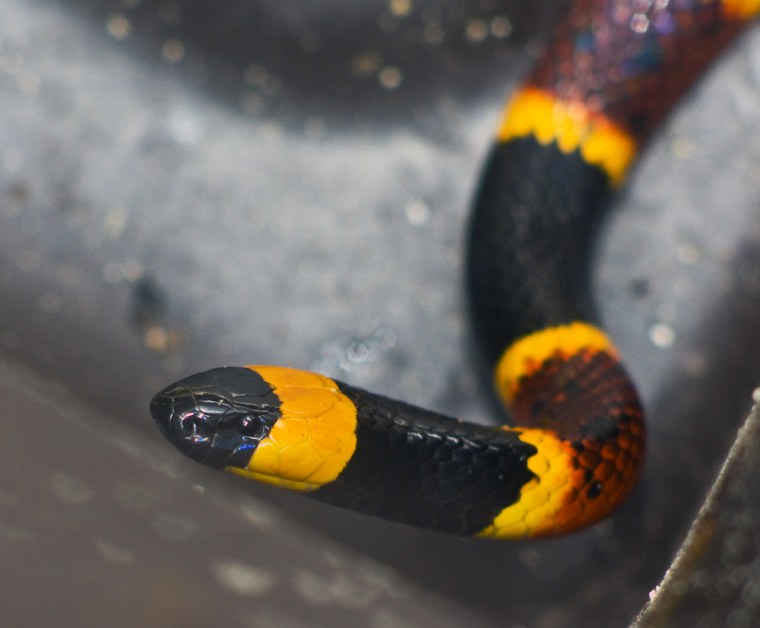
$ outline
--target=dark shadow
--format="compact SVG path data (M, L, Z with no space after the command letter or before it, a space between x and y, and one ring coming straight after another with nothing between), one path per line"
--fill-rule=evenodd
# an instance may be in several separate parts
M165 48L173 42L181 42L181 58L171 67L201 91L237 109L270 116L286 122L315 116L348 128L371 126L388 119L403 120L418 113L424 118L425 105L442 100L478 104L483 93L494 88L507 92L509 87L499 80L501 67L527 63L523 46L530 37L547 33L559 12L557 6L520 0L485 2L475 7L451 0L414 2L409 13L393 13L387 0L372 0L363 3L339 2L315 5L304 1L208 3L198 0L128 3L118 1L64 0L103 30L103 37L109 37L106 27L115 16L127 18L129 34L120 43L147 63L160 65L178 51Z

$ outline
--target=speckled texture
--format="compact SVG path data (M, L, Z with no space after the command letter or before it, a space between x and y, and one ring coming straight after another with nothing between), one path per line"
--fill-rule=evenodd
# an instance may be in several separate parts
M602 112L639 140L645 139L660 123L672 106L743 26L740 19L726 19L721 0L679 0L675 2L635 2L599 0L580 0L573 3L569 14L559 27L558 43L530 74L529 83L545 89L556 90L561 99L579 100ZM661 70L670 78L666 81L660 81Z
M4 570L30 576L26 587L6 588L1 595L8 618L27 618L43 596L55 617L77 608L112 626L130 605L125 591L156 606L156 626L188 608L198 618L213 616L241 626L296 624L305 617L334 627L340 609L373 596L355 583L370 580L394 596L413 595L418 618L384 605L368 616L373 624L463 625L475 614L478 625L574 626L584 622L620 626L635 614L666 568L732 440L758 378L760 147L760 46L754 31L700 87L650 147L600 244L595 286L604 319L640 387L650 416L650 452L644 483L617 518L573 538L525 545L458 542L349 514L202 470L167 446L146 410L153 393L184 374L227 363L273 362L320 369L347 381L451 414L484 420L491 414L472 367L461 290L464 221L505 95L535 55L543 30L535 27L556 9L536 2L480 4L413 2L408 16L394 15L387 1L319 3L298 14L291 3L233 3L227 11L189 0L166 4L73 0L7 0L0 4L0 195L0 349L43 373L42 388L58 380L95 412L84 414L68 395L55 403L81 417L82 429L59 429L49 408L33 409L34 390L3 419L16 430L4 457L18 487L15 502L3 499L2 522L10 537L34 540L5 554ZM317 547L313 563L293 558L286 575L309 605L295 611L292 598L227 605L214 595L219 579L249 592L265 590L272 568L252 559L276 538L281 547ZM155 483L138 472L148 460L172 472L171 508L122 527L121 499L140 501ZM202 505L195 484L231 517L229 532L192 537ZM116 446L125 457L98 456L103 441L94 433L112 426L133 430L138 439ZM82 500L95 487L99 506L80 518L48 491L52 477L67 499ZM269 521L273 509L279 521L299 520L309 529L276 523L274 537L253 534L243 518ZM40 456L39 432L26 429L32 416L53 435L52 456ZM82 559L90 551L123 563L107 572ZM70 565L92 566L85 586L75 586ZM376 565L361 577L333 566L364 564ZM399 574L419 587L392 586ZM497 38L511 21L510 37ZM238 513L241 499L254 506Z

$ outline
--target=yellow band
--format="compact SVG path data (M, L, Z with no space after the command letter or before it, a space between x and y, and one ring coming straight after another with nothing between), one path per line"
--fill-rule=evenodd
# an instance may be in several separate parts
M507 107L505 115L498 131L498 139L502 141L532 135L542 144L555 143L562 152L568 153L579 150L584 160L603 169L615 185L622 183L631 164L637 148L636 142L628 133L614 124L602 114L589 111L583 103L562 101L549 92L533 87L526 87L517 92Z
M760 12L760 0L723 0L722 3L724 15L729 18L743 19L747 19Z
M272 386L280 402L280 416L269 434L257 447L246 468L227 467L228 471L264 482L293 490L310 491L336 479L354 453L356 446L356 409L353 403L344 396L334 381L319 374L283 367L261 366L248 366Z
M518 389L521 378L534 372L548 359L554 356L569 356L584 348L604 351L617 357L617 351L607 335L597 327L584 322L574 322L569 324L544 329L519 339L506 350L498 361L495 371L495 381L496 389L507 404L511 403Z
M513 539L561 532L568 525L568 521L559 521L558 516L566 502L568 493L572 488L570 478L574 472L572 462L572 452L568 453L567 444L563 444L554 433L541 429L520 429L520 440L534 445L537 449L537 453L528 459L527 466L537 476L522 487L519 499L512 505L501 511L490 524L476 536L503 539Z

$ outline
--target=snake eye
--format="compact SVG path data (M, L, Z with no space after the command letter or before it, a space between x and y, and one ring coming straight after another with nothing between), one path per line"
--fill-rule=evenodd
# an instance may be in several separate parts
M197 436L210 434L211 430L208 421L205 416L197 414L191 414L181 419L181 425L184 432L189 435Z
M242 415L239 420L238 428L241 435L247 437L260 440L266 436L267 430L267 425L261 418L250 415Z

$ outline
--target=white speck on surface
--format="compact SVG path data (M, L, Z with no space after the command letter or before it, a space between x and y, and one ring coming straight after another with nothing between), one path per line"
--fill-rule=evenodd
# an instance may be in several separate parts
M490 23L490 31L492 36L498 39L504 39L510 36L513 29L513 25L510 19L504 16L497 16L492 19Z
M405 17L409 15L412 8L412 4L411 0L389 0L389 8L392 14L397 17Z
M277 515L272 509L272 507L263 503L250 498L245 498L239 505L240 511L245 519L250 523L257 527L264 528L270 528L276 521Z
M179 39L173 38L168 38L161 47L161 53L164 60L170 63L176 63L182 60L185 54L185 46Z
M696 146L693 140L685 138L677 138L671 143L670 150L671 154L677 159L681 160L686 159L693 155L696 149Z
M357 366L377 363L389 350L395 346L397 339L395 332L388 326L380 323L371 334L365 337L358 337L350 339L341 339L327 343L321 352L321 356L310 365L311 370L330 375L337 370L348 372L355 370Z
M350 70L353 75L363 79L377 73L382 65L382 59L378 53L372 49L358 54L351 60L350 66Z
M299 568L294 575L294 587L304 600L315 605L322 606L338 605L345 608L358 609L366 608L375 602L380 595L381 591L357 580L348 573L319 574Z
M468 42L476 44L485 40L489 33L489 27L485 20L476 17L468 22L465 28L465 35Z
M276 582L274 574L264 569L233 560L218 561L211 565L212 574L222 587L233 593L244 596L253 597L261 596L273 588Z
M672 326L663 322L658 322L651 325L648 331L648 336L652 344L657 347L663 349L672 347L676 339L676 333Z
M112 14L106 21L106 30L114 39L123 40L127 38L131 31L131 23L127 17L121 14Z
M52 477L50 487L53 494L61 503L72 505L81 505L86 503L92 498L94 491L89 485L82 481L67 474L60 472L55 472Z
M122 234L126 224L128 212L123 206L116 206L118 207L113 207L106 211L104 218L104 232L109 239L116 239Z
M201 119L186 109L182 108L172 112L168 117L167 128L173 139L178 143L187 146L195 145L205 137L205 128Z
M676 247L676 254L679 261L687 265L693 265L700 261L702 254L700 247L693 243L689 242L684 242Z
M429 223L431 214L430 208L426 202L420 199L411 199L405 204L404 211L406 218L410 224L416 227L426 226Z
M391 90L397 89L401 84L403 80L403 75L400 69L394 66L386 66L379 72L378 79L380 84L384 89Z
M660 587L658 586L649 591L648 597L650 601L654 599L656 596L658 592Z
M99 539L95 539L94 542L95 548L105 561L114 564L128 564L134 562L135 556L133 552L124 548L122 548L110 542Z
M189 518L178 515L167 513L156 513L152 518L152 524L161 538L173 542L184 542L196 537L198 534L198 524Z
M641 34L646 32L649 27L649 19L644 13L638 13L633 15L630 21L630 26L633 32Z

